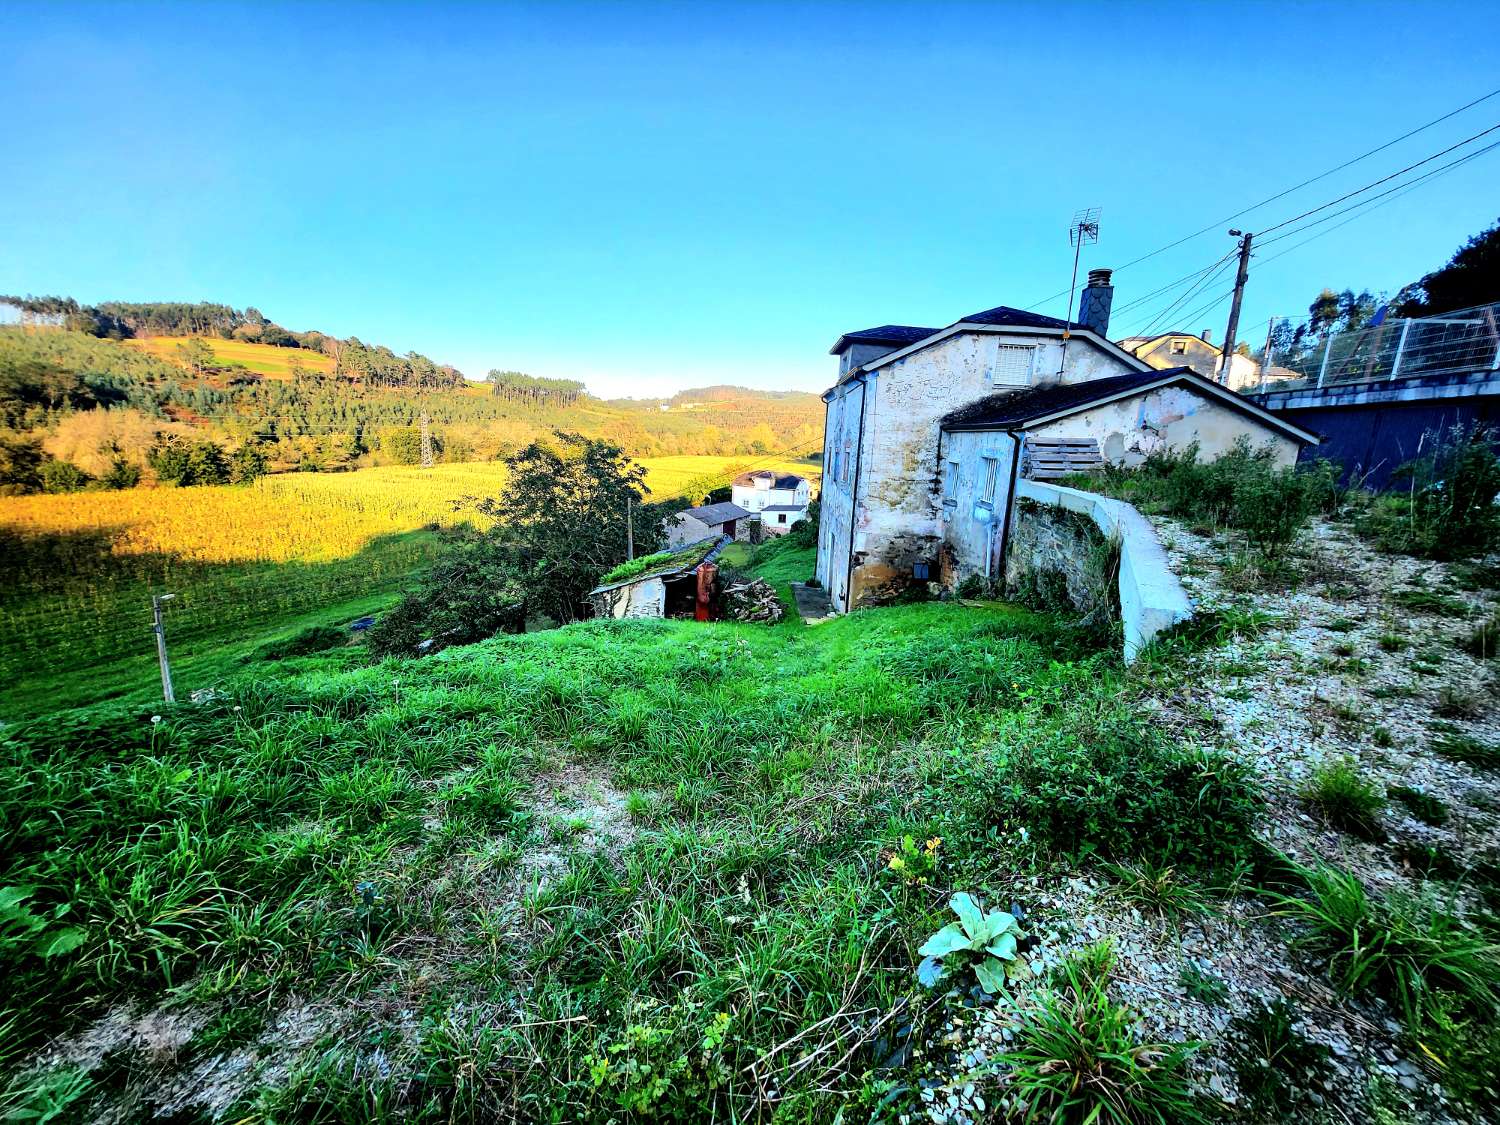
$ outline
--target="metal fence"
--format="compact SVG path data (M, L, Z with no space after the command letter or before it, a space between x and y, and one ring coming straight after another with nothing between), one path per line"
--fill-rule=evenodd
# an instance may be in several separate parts
M1258 382L1244 388L1248 391L1292 389L1390 380L1423 375L1500 371L1500 302L1425 318L1393 318L1358 330L1311 338L1283 356L1272 349Z

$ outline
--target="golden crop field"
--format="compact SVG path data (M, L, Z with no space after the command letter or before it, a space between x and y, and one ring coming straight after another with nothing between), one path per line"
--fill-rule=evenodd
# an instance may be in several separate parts
M0 548L5 560L4 584L0 584L0 715L12 713L28 695L70 699L78 670L142 657L146 610L153 592L176 593L169 617L174 638L207 644L216 637L251 635L294 617L396 591L433 558L439 542L428 528L469 518L453 509L461 497L495 495L504 485L504 467L496 463L465 463L431 467L381 467L340 474L297 473L265 477L249 486L157 488L0 498ZM719 484L751 465L819 476L815 462L767 463L748 458L678 456L643 460L655 497L671 497L689 483Z
M216 361L224 365L239 364L250 370L274 379L290 379L293 365L312 371L331 372L335 365L332 357L300 348L286 348L242 341L207 338ZM178 361L177 348L190 337L151 337L124 341L125 345L148 353L171 362Z

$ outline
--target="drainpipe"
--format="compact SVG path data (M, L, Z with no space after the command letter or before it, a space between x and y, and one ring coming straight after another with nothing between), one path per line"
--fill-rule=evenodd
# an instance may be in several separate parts
M853 555L857 521L857 501L863 457L863 439L865 419L865 408L868 385L866 373L858 376L861 387L861 399L860 416L856 447L856 457L854 473L851 489L851 504L845 594L846 601L845 612L853 609L852 573L854 566Z
M1012 522L1020 454L1022 445L1022 436L1015 431L1007 431L1013 442L1013 452L1006 503L1002 524L1000 544L998 555L999 569L998 580L1003 582L1005 578L1004 568Z

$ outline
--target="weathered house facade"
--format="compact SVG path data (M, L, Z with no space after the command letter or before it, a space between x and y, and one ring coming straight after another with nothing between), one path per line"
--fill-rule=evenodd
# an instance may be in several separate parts
M1208 458L1246 438L1257 446L1270 443L1279 461L1289 465L1312 436L1185 367L1162 372L1108 340L1109 270L1092 271L1075 323L1002 306L971 315L941 329L889 325L841 336L831 351L840 358L840 380L824 395L826 418L817 576L839 612L885 599L915 582L954 584L968 574L997 574L1014 481L1022 476L1046 478L1102 461L1134 464L1155 449L1197 444Z

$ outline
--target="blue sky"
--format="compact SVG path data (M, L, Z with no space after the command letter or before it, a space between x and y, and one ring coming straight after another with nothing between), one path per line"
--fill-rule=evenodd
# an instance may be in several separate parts
M596 393L650 395L712 382L821 389L834 372L826 350L841 331L890 322L940 325L997 303L1025 306L1068 286L1067 224L1077 207L1102 205L1104 231L1083 266L1116 266L1417 126L1500 85L1500 41L1477 31L1480 6L1336 4L772 4L82 5L5 2L6 218L0 233L0 291L254 304L275 321L420 351L478 378L492 366L585 380ZM1500 150L1335 230L1252 271L1241 332L1260 340L1269 314L1300 313L1322 285L1393 289L1441 263L1462 240L1500 217ZM1500 97L1243 219L1260 230L1500 121ZM1218 229L1116 276L1118 306L1216 260L1233 242ZM1171 293L1115 319L1115 335L1139 328ZM1227 302L1175 327L1223 331ZM1181 307L1187 314L1230 284L1227 279Z

